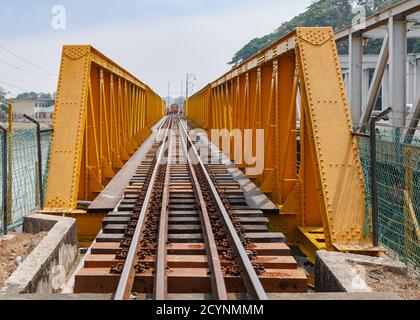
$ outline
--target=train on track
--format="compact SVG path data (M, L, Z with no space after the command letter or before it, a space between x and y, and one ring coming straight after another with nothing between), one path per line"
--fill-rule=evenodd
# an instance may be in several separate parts
M172 104L169 109L168 111L168 115L172 115L179 114L181 109L180 108L178 104Z

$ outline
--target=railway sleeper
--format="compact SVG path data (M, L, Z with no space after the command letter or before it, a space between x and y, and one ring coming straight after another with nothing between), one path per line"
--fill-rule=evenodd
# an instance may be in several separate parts
M290 256L290 248L284 243L253 243L252 246L252 250L256 251L259 256ZM201 255L205 254L205 247L203 243L169 243L167 247L168 254L189 255ZM120 243L111 242L105 243L96 242L92 244L91 250L91 254L117 254L121 250ZM223 254L223 250L219 250L219 255ZM155 253L155 249L150 249L153 254Z
M168 271L168 293L211 293L211 281L209 275L209 269L205 268L170 268ZM307 281L305 272L300 269L267 269L265 273L259 276L259 278L266 292L270 293L291 292L307 292ZM74 293L112 293L116 290L120 277L116 274L111 274L109 268L82 268L76 276ZM133 292L142 293L149 293L153 292L154 275L151 268L140 274L136 274L133 288ZM238 276L233 276L227 275L224 278L228 293L241 293L245 292L242 278Z

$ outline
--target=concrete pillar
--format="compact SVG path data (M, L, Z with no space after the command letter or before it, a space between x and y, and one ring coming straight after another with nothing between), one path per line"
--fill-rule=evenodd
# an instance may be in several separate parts
M390 55L389 60L390 76L389 80L390 94L390 104L393 109L392 124L397 127L404 127L406 120L406 72L407 50L407 38L406 21L396 21L392 16L389 20L389 30L390 42L389 51Z
M362 114L362 76L363 54L363 38L360 36L351 34L349 37L349 71L348 90L348 94L350 101L353 122L356 126L360 121Z
M415 88L414 93L415 97L418 97L420 94L420 55L417 59L416 57L415 70Z
M363 69L362 76L363 74L362 83L362 100L363 106L366 106L369 94L370 84L369 78L370 73L370 69Z
M348 97L350 93L349 91L348 82L349 77L348 70L346 69L342 69L342 74L345 87L347 95Z
M382 82L382 110L386 110L389 106L390 108L389 93L389 67L387 66L385 70Z
M407 104L412 104L414 103L415 95L415 67L414 63L410 62L408 62L407 65Z

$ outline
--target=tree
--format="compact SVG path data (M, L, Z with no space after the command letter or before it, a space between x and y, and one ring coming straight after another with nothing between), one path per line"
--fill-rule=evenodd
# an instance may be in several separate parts
M43 93L29 92L25 92L18 95L17 94L17 99L29 99L33 100L42 99L47 99L51 100L52 99L52 95L49 93Z
M6 91L1 87L0 88L0 102L1 102L5 99L6 95Z
M0 89L0 113L7 113L7 108L6 99L7 93L1 86Z
M39 93L38 95L39 99L43 99L50 100L52 99L52 95L49 93Z
M38 94L35 92L26 92L18 94L16 98L19 99L29 99L33 100L38 99Z

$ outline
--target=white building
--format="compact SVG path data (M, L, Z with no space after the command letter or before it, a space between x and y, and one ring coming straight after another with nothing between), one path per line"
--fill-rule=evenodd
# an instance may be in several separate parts
M39 122L50 123L52 122L55 105L46 108L44 107L38 107L35 111L35 115L34 119Z
M53 114L51 109L54 105L54 100L44 99L14 99L12 100L14 119L15 121L19 121L23 120L23 115L25 114L32 118L36 118L36 114L41 119L48 114Z

